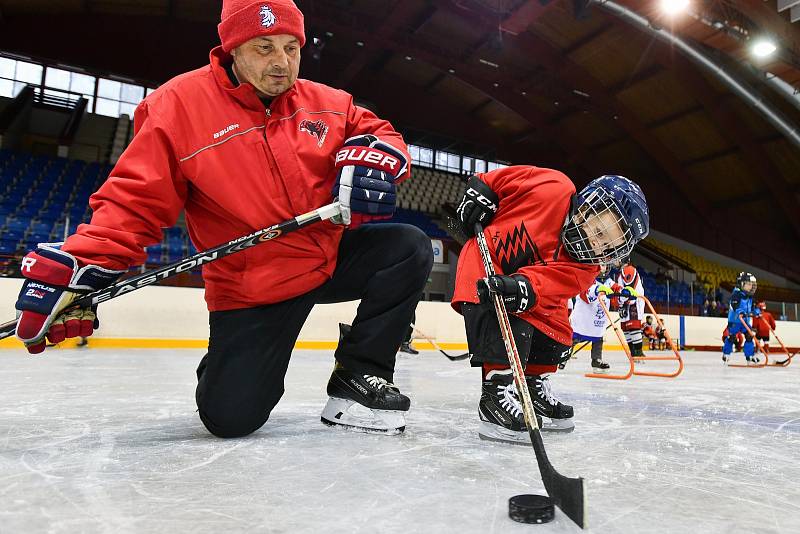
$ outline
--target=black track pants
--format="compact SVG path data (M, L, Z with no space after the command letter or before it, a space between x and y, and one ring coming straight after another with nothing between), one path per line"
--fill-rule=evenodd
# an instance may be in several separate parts
M211 433L221 437L236 437L249 434L263 425L284 392L284 378L296 339L313 306L318 303L333 303L362 299L350 332L339 344L334 356L344 367L365 374L373 374L392 381L397 350L406 332L432 267L432 250L429 238L416 227L398 224L367 225L345 232L339 247L337 266L331 280L309 293L278 303L249 308L210 313L210 331L209 348L197 370L198 382L196 397L200 418Z

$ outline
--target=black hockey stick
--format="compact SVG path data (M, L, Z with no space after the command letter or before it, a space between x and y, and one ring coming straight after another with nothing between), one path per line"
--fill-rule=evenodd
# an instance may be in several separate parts
M280 236L321 221L330 219L340 214L340 207L338 201L307 213L252 233L178 261L120 281L109 287L89 293L73 301L68 308L87 307L112 299L194 268L274 239ZM17 323L16 319L0 325L0 340L14 334Z
M583 478L568 478L555 471L547 456L525 378L523 369L516 345L506 309L501 296L492 290L492 298L500 328L517 389L521 397L524 416L545 489L555 504L572 520L582 528L586 528L587 523L585 485ZM478 247L482 258L487 278L496 274L481 224L476 222L475 230Z
M457 355L451 355L446 352L436 343L434 339L428 336L423 332L414 324L409 325L424 339L430 343L436 349L446 357L452 361L460 361L469 358L470 356L469 352Z

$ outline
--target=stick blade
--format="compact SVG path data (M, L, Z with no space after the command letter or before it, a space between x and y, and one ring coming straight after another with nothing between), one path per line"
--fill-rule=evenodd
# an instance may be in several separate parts
M533 429L530 433L541 475L546 491L556 506L560 508L565 515L583 529L587 529L587 522L585 486L583 478L572 478L566 477L557 472L548 459L542 440L539 428Z

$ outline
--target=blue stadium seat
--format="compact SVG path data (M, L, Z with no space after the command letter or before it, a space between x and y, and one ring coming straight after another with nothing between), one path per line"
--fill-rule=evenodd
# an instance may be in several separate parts
M162 264L162 254L160 248L158 249L148 248L147 253L147 263L152 264Z
M41 233L45 233L49 234L53 227L53 224L49 222L38 222L32 224L30 228L31 232Z
M13 254L17 249L17 242L13 241L9 241L4 239L0 239L0 254L4 254L6 255Z
M8 222L7 225L8 231L18 231L22 234L27 229L30 223L30 219L22 219L18 218Z
M168 249L167 254L167 259L168 263L176 262L185 257L185 254L182 249Z

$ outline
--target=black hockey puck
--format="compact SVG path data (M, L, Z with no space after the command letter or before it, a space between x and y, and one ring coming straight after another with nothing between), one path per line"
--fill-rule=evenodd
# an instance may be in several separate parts
M509 500L509 517L515 521L523 523L534 524L548 523L554 519L554 503L549 497L541 495L527 494L513 496Z

